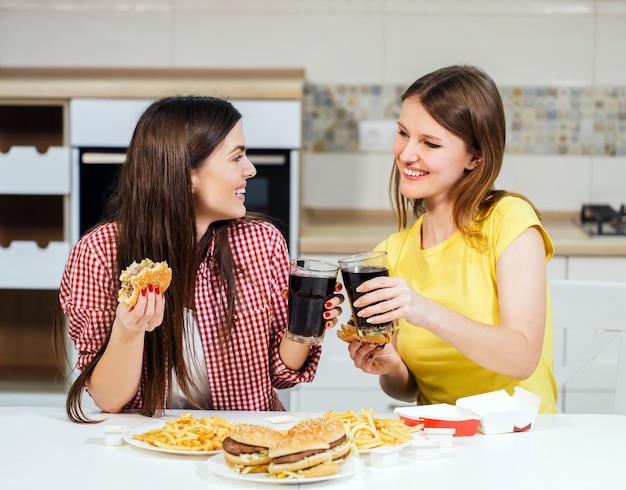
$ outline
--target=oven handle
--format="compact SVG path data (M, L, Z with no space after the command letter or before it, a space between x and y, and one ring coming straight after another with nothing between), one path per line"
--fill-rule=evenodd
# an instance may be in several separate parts
M287 159L285 155L279 154L260 154L248 153L248 157L252 163L256 166L266 165L267 166L278 166L287 164Z
M126 153L115 153L93 152L85 152L81 154L81 163L86 164L121 164L125 163L126 157Z
M115 153L93 152L85 152L81 154L81 163L86 164L121 164L125 163L126 157L126 153ZM285 165L287 162L285 156L280 154L249 154L248 156L255 166L265 165L270 166L270 165L275 166Z

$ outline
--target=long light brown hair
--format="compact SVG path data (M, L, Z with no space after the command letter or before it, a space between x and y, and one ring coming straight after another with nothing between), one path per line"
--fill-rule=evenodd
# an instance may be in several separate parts
M183 96L165 98L152 103L139 119L127 152L126 162L121 169L117 186L107 205L105 221L115 221L117 229L116 243L117 247L115 278L128 264L146 257L156 261L167 261L173 272L171 286L165 293L165 312L162 326L145 334L141 414L148 416L163 412L167 387L171 387L174 373L185 396L193 402L193 391L196 387L184 358L184 308L193 306L197 270L207 251L210 242L214 240L213 260L220 280L229 293L224 307L225 317L220 333L222 340L228 339L233 321L236 287L234 278L236 269L228 239L228 228L258 216L212 223L203 237L197 237L191 190L191 170L199 167L224 139L241 118L241 114L228 101L210 97ZM81 401L85 386L108 344L108 337L92 360L80 373L68 392L66 411L72 421L85 423L93 422L82 412Z
M484 238L475 225L487 217L497 202L506 195L513 195L524 199L534 207L527 198L518 194L494 189L494 183L501 169L505 150L506 130L505 116L501 96L494 81L482 70L474 66L454 65L436 70L416 80L401 96L402 101L416 99L438 124L464 141L468 152L474 157L481 159L481 163L472 170L467 170L453 190L453 224L471 244L479 246ZM400 193L400 172L394 161L390 182L390 195L399 228L405 228L410 214L416 219L426 211L424 199L408 199Z

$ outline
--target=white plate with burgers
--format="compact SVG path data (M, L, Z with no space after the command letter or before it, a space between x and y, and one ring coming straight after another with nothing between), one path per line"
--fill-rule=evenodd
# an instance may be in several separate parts
M359 460L351 457L351 441L347 436L343 424L337 420L321 418L304 419L285 432L254 424L235 424L229 435L222 443L223 453L208 459L207 464L212 473L229 478L257 482L286 484L293 483L307 483L347 477L355 474L362 466Z
M357 458L351 458L342 465L337 473L318 477L300 478L280 478L268 473L237 473L225 462L223 454L218 454L208 459L206 463L207 467L216 475L235 480L275 484L294 484L311 483L350 477L357 474L364 467L364 463Z

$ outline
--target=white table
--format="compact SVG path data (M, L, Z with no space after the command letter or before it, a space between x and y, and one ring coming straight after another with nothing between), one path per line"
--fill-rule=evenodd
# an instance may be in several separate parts
M318 483L291 485L240 482L215 475L206 466L206 457L173 455L144 450L128 445L109 447L104 445L104 430L107 425L122 425L133 428L160 423L160 419L146 418L136 414L106 415L107 421L100 424L78 425L68 421L62 408L0 407L0 490L26 489L30 490L163 489L187 490L196 489L268 489L328 488L347 489L475 489L550 489L626 488L626 416L608 415L539 415L530 431L523 433L454 437L453 448L441 449L441 459L421 462L402 457L398 465L384 469L370 467L367 457L362 458L366 466L357 475L344 479ZM269 424L264 418L277 413L249 412L194 412L194 416L222 415L229 421L246 421ZM176 418L180 413L168 413L166 418ZM296 417L303 418L310 414L294 413Z

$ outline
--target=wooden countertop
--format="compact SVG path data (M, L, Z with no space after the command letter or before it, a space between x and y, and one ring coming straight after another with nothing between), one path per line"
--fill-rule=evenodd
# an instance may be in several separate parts
M0 98L23 99L66 99L78 97L115 98L155 98L173 95L208 95L232 99L302 99L304 76L304 69L246 69L138 68L0 68Z
M398 230L392 213L387 211L321 210L307 210L303 211L301 217L300 252L304 254L351 254L370 250L390 234ZM626 256L626 237L589 237L576 223L578 212L551 213L547 212L543 214L543 223L555 244L555 256Z

